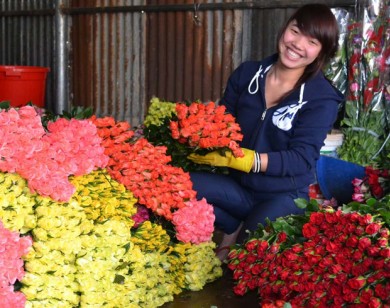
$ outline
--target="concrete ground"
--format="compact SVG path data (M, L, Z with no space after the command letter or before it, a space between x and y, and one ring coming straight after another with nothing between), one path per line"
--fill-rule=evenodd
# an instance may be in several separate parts
M185 291L176 296L173 302L167 303L160 307L167 308L252 308L259 307L259 301L256 292L249 293L243 296L234 295L233 291L234 281L232 277L232 271L230 270L224 264L223 269L223 276L214 282L207 284L201 291Z

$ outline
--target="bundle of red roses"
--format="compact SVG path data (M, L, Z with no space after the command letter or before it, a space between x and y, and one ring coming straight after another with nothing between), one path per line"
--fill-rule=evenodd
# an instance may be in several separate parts
M234 271L233 276L237 283L234 289L235 294L244 295L247 291L257 289L259 294L261 306L275 307L277 302L288 302L293 307L344 307L352 305L356 307L387 307L390 303L390 265L389 230L385 223L380 220L376 221L370 214L360 214L356 212L346 213L340 210L335 210L328 208L310 214L307 222L302 225L305 216L290 216L290 221L295 219L297 223L295 227L302 226L301 232L302 240L297 242L298 234L292 235L296 238L292 241L290 236L293 224L284 224L285 233L276 223L270 233L266 233L260 238L251 238L242 247L238 247L230 252L228 267Z

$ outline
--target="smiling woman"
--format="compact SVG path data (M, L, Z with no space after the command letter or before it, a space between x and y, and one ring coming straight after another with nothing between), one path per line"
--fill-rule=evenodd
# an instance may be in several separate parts
M213 205L216 218L216 227L226 233L218 250L220 259L226 258L228 250L223 248L244 240L248 231L256 230L259 223L264 224L267 218L273 220L281 216L300 213L294 202L296 198L308 198L308 186L315 181L315 167L327 134L331 129L337 116L338 104L344 100L342 94L332 86L322 73L322 68L336 53L338 46L338 24L332 12L327 6L320 4L309 4L300 8L287 20L278 37L277 53L261 61L249 61L242 64L231 75L220 103L225 106L227 111L235 117L243 135L240 145L246 155L242 158L231 161L217 153L213 153L214 162L218 159L218 166L227 161L226 167L230 168L228 175L193 172L191 176L198 198L204 198ZM191 157L193 161L201 164L209 161L195 155Z

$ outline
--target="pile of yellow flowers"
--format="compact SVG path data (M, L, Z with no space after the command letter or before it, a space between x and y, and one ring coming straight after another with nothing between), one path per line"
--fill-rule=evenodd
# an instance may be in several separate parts
M145 126L154 125L158 126L162 125L165 118L168 117L172 117L172 115L176 115L176 103L172 102L162 101L158 98L157 97L153 97L150 101L150 106L149 104L148 112L143 123Z
M25 180L16 174L0 173L0 218L6 228L25 234L31 233L33 240L32 249L25 258L25 276L21 282L21 290L27 298L26 307L142 307L153 308L173 300L173 296L184 290L201 290L206 283L214 280L222 275L221 264L214 254L215 243L208 242L197 245L187 243L173 242L165 229L156 223L147 220L136 229L132 228L134 224L132 217L136 212L136 200L131 192L122 185L111 178L105 170L96 170L87 175L72 177L71 182L76 187L76 191L68 202L59 202L30 192Z

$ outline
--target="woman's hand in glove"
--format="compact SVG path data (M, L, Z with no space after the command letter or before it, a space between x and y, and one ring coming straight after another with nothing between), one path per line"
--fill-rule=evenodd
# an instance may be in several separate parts
M235 158L231 151L226 151L225 156L221 155L218 151L214 151L209 153L205 155L191 154L187 158L194 162L200 164L205 164L213 166L222 167L227 167L242 171L249 173L251 170L253 165L255 153L253 150L242 148L245 157L241 157Z

